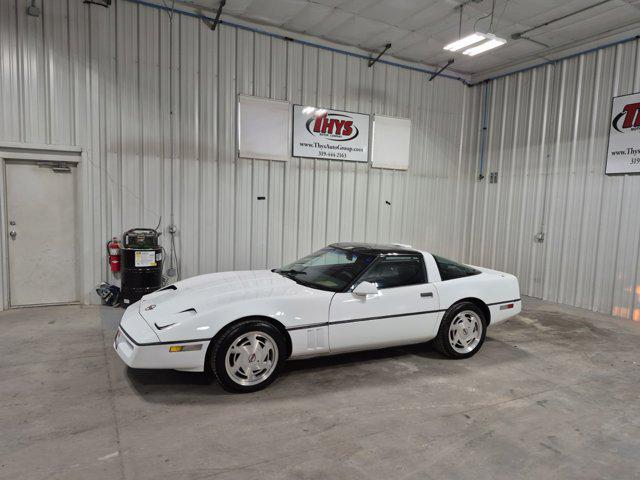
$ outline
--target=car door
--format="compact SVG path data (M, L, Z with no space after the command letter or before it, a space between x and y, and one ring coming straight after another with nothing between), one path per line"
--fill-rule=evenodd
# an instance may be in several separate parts
M399 255L387 255L377 260L361 277L348 292L335 294L330 306L329 319L329 345L332 352L374 348L425 341L433 337L439 316L439 302L437 290L428 281L422 253ZM364 296L354 294L353 289L364 280L376 285L377 293Z

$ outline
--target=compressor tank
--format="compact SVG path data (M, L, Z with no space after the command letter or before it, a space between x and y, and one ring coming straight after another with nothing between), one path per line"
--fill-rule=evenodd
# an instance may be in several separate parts
M121 285L122 305L126 307L136 302L143 296L161 288L162 280L163 250L158 245L158 231L151 229L133 229L126 232L123 236L123 247L121 251Z

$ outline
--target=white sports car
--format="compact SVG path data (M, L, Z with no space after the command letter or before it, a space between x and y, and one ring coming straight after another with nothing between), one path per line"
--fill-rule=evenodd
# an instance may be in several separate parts
M514 275L460 264L401 244L379 245L338 242L279 269L260 271L223 272L198 276L170 285L144 297L124 312L113 346L125 364L133 368L172 369L187 371L203 371L211 369L225 389L243 392L264 388L274 380L285 360L423 342L433 339L441 353L453 358L466 358L475 354L483 344L487 328L516 315L521 311L519 284Z

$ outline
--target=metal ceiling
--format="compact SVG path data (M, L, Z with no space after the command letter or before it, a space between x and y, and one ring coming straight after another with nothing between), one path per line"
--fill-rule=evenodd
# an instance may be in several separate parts
M234 18L270 26L373 52L381 51L387 43L393 43L386 55L402 60L433 66L444 65L451 56L455 58L452 70L467 75L476 75L538 59L543 61L560 49L568 49L595 39L604 44L608 42L607 33L634 32L640 25L640 0L498 0L237 0L227 0L222 17L230 20ZM441 47L458 38L460 23L459 4L464 4L462 11L462 35L476 31L491 32L510 41L495 51L472 57L446 52ZM209 15L217 10L220 0L183 0L175 3L191 5ZM579 13L531 31L523 38L512 40L510 36L575 12Z

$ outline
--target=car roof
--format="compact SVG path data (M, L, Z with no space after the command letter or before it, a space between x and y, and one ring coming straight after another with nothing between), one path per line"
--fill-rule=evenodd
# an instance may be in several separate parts
M342 242L329 245L331 247L338 248L344 250L353 251L358 253L378 255L383 254L411 254L420 253L419 250L413 248L407 245L395 244L377 244L353 242Z

